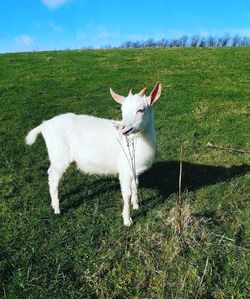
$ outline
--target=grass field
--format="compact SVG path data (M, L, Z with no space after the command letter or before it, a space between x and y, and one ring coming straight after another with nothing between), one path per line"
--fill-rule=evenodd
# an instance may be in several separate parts
M0 286L2 298L169 298L229 298L233 299L250 298L250 155L206 148L207 142L226 147L250 150L250 47L234 48L209 48L102 50L4 54L0 55L0 213L1 220L0 237ZM162 96L155 106L155 121L158 139L157 146L157 158L153 168L141 177L139 190L141 210L131 213L135 223L129 229L123 226L121 217L122 203L118 180L114 177L87 176L73 167L69 169L60 183L61 215L54 215L51 208L47 182L47 169L49 165L45 144L41 136L31 148L24 144L24 138L28 131L43 121L61 113L72 112L116 119L120 118L120 108L111 98L109 91L110 85L119 94L127 94L130 88L135 92L147 85L150 90L158 80L163 84ZM183 146L182 214L180 218L178 212L177 196L179 173L180 146ZM180 219L184 225L180 235L178 231Z

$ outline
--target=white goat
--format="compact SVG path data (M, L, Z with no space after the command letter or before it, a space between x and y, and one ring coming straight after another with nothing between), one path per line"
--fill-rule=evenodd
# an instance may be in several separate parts
M43 123L30 131L26 138L26 143L31 146L35 141L38 134L41 132L45 140L50 161L50 166L48 170L49 189L51 197L51 204L55 214L60 214L58 192L59 181L71 162L76 162L78 168L86 173L93 174L119 174L119 178L120 182L124 205L122 214L123 216L124 225L128 226L132 224L132 220L130 216L129 204L130 196L133 209L139 209L137 195L138 175L148 169L154 161L156 140L154 124L154 119L152 106L160 96L161 92L161 84L157 83L149 96L145 96L146 88L142 89L138 94L133 95L131 91L127 97L121 96L110 90L113 99L122 105L122 120L119 124L119 132L114 127L114 121L86 115L77 115L70 113L57 116ZM133 174L124 150L127 151L126 147L122 148L117 139L119 133L121 137L125 141L125 136L132 134L138 134L135 151L135 160L136 178Z

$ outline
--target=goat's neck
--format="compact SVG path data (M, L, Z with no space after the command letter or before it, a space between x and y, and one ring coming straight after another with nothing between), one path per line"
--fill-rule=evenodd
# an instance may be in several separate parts
M152 113L151 118L151 120L147 127L141 132L141 136L140 137L141 141L145 143L153 149L155 149L156 143L156 137L154 123L154 117Z

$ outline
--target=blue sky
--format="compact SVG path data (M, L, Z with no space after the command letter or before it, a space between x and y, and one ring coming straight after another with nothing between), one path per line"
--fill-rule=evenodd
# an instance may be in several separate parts
M151 37L157 40L164 37L171 38L195 34L221 36L227 33L233 35L237 34L250 36L250 0L165 0L83 0L0 0L0 53L23 51L64 49L78 49L84 47L92 47L97 48L108 45L117 46L126 41L146 40Z

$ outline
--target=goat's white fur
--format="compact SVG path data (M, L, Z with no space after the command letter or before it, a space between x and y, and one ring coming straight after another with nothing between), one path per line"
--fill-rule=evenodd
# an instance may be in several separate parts
M118 174L124 203L123 212L123 217L124 225L128 226L132 224L132 220L130 216L129 199L131 198L133 209L139 209L137 195L138 175L148 169L154 161L156 140L152 104L159 98L161 91L161 84L158 82L148 98L144 94L147 89L143 89L139 94L132 95L131 91L127 97L120 96L116 94L111 90L111 94L114 99L122 105L122 110L123 118L119 125L119 133L114 127L114 121L86 115L77 115L70 113L57 116L43 123L29 132L26 138L26 143L31 146L35 141L39 132L43 135L47 148L50 161L50 166L48 170L49 189L51 197L51 204L55 214L60 214L58 192L59 181L71 162L76 162L78 168L86 173L93 174ZM125 137L122 135L122 139L124 143L123 149L117 140L118 134L127 134L128 131L131 134L138 133L135 151L136 181L135 181L132 170L124 153L127 150L125 144Z

